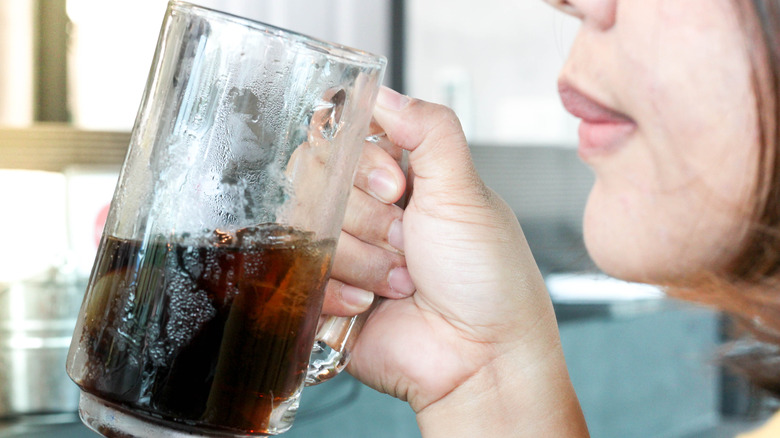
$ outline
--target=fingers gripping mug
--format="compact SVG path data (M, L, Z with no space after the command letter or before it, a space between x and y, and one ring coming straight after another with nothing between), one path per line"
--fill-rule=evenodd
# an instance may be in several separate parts
M359 327L361 319L329 321L315 343L324 291L349 191L386 63L385 59L209 9L174 1L169 4L150 75L69 352L67 372L81 389L80 413L86 425L107 436L254 436L281 433L291 426L304 382L315 383L333 376L346 364L349 333Z

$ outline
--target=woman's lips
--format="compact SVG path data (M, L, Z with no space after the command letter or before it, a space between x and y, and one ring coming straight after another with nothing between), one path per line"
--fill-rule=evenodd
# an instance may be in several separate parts
M567 111L582 121L579 128L579 154L584 158L611 152L619 148L636 129L636 124L629 117L602 105L588 97L565 81L560 81L559 86L559 93L563 104Z

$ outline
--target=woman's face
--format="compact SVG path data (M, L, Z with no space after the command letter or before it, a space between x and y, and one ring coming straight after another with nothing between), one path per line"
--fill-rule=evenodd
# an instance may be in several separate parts
M581 118L579 154L593 169L597 177L587 204L584 221L585 242L592 257L605 272L627 280L673 284L701 272L721 270L735 254L746 234L747 218L751 208L759 147L756 108L751 82L752 69L737 11L729 0L547 0L583 21L560 78L561 98L569 111Z

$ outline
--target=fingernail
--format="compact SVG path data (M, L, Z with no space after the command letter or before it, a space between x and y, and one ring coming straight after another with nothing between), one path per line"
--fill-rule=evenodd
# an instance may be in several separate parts
M409 274L407 267L399 267L390 271L388 278L388 282L392 290L402 296L409 296L413 294L416 289Z
M368 177L368 182L369 190L380 200L388 204L393 202L397 199L398 186L394 178L388 172L378 169L371 172Z
M341 290L342 298L346 304L363 309L368 308L372 303L374 299L374 293L348 285L344 285Z
M404 249L403 228L401 220L394 220L389 229L387 238L390 245L399 251L403 251Z
M393 111L400 111L411 102L409 98L387 87L382 86L377 97L377 105Z

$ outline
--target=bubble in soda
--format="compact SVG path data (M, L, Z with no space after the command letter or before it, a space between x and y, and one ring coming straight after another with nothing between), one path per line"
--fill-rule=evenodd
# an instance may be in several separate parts
M228 232L217 231L205 237L195 238L185 235L142 242L106 237L102 243L85 301L86 317L77 335L79 348L88 356L83 370L68 370L81 389L118 405L134 414L219 430L264 432L274 409L296 395L303 382L330 268L334 240L316 240L312 234L283 226L271 224Z

